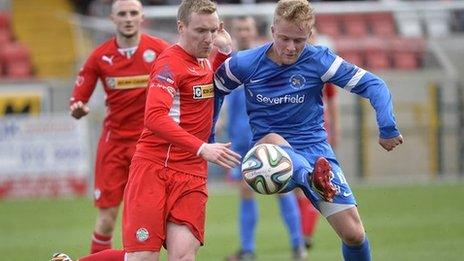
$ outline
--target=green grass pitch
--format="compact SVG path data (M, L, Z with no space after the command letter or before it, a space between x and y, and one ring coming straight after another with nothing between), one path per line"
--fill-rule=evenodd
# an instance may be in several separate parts
M354 187L362 217L373 249L373 260L438 260L442 261L457 260L464 260L464 183L444 184L392 187L372 187L360 186ZM63 251L75 258L87 253L96 212L89 199L62 200L0 201L0 260L16 261L47 260L54 251ZM238 246L236 217L238 200L236 192L226 193L219 193L212 189L208 206L206 245L200 249L197 260L214 261L223 260L225 256L235 251ZM257 231L257 252L258 260L290 260L289 240L281 220L276 201L273 196L258 196L260 215ZM342 260L339 240L325 221L321 219L315 235L315 247L310 253L310 260ZM121 247L119 226L115 236L115 247Z

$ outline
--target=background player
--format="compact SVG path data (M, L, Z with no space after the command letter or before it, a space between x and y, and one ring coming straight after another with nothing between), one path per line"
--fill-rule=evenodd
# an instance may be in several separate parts
M323 111L321 91L325 82L331 82L344 89L369 99L375 111L380 134L379 143L385 150L390 151L402 143L403 139L397 127L394 115L391 95L384 81L375 75L345 61L327 48L307 44L315 18L314 11L306 0L281 0L277 3L271 28L273 41L253 49L240 52L225 61L215 74L217 108L220 108L222 96L243 84L247 95L247 110L253 132L253 142L273 143L281 145L291 156L294 167L294 174L287 191L297 187L302 188L305 194L321 212L342 240L342 251L345 260L371 260L370 246L356 206L356 201L337 161L334 153L327 141L327 134L323 127Z
M94 50L79 73L70 101L71 116L78 119L88 114L90 110L87 103L95 88L98 78L102 82L106 96L107 114L104 120L100 139L98 145L95 165L94 186L94 202L98 212L91 244L91 254L111 247L113 234L119 206L123 197L123 193L127 180L130 162L143 127L143 116L150 69L155 59L168 45L165 41L142 33L140 31L143 15L142 4L137 0L115 0L112 5L110 18L116 26L116 36L102 44Z
M230 261L239 260L253 260L255 257L255 242L256 224L258 217L258 207L253 192L243 180L240 168L237 167L231 170L231 178L236 181L241 181L239 184L240 190L239 225L240 247L239 251L226 259ZM246 110L245 94L242 86L227 97L228 111L228 130L229 138L232 144L232 149L237 152L243 157L251 147L251 143L252 135ZM278 195L280 210L281 214L289 233L290 241L292 247L294 260L301 260L307 256L306 251L303 246L302 232L297 201L293 192ZM231 29L232 37L238 50L246 50L256 45L257 31L256 23L253 17L247 16L232 19Z

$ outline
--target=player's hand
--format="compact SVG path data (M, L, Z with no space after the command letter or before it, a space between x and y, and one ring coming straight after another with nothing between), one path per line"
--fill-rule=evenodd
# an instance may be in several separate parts
M399 145L403 143L403 139L402 135L400 135L394 138L386 139L379 138L379 143L385 150L390 151L392 150Z
M230 53L232 50L232 40L230 34L225 30L223 21L222 23L221 21L218 31L218 33L216 36L214 40L214 45L223 53Z
M232 143L208 143L204 145L200 153L200 156L207 161L212 162L226 168L230 169L240 164L241 156L235 152L230 149Z
M90 110L88 106L86 106L83 102L79 101L77 101L70 106L70 111L71 116L77 119L79 119L84 116L88 114Z

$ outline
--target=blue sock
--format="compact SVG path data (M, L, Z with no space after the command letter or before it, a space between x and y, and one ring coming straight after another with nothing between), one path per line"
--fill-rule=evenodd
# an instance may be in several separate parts
M255 199L243 199L242 197L240 204L239 222L240 230L241 249L244 251L254 252L255 248L255 232L257 216L258 216L257 205Z
M370 247L368 239L366 235L364 240L362 244L358 246L349 246L344 243L343 242L342 249L343 255L345 261L370 261L371 259Z
M291 244L293 249L303 245L302 229L301 226L300 214L295 194L292 191L291 193L283 194L279 195L279 200L280 212L289 233Z

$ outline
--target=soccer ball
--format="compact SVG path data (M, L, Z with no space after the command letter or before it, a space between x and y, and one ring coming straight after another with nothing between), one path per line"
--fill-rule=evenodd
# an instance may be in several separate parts
M274 194L283 190L290 180L293 174L293 167L292 162L288 154L283 149L276 145L272 144L259 144L249 150L243 160L241 169L243 177L247 184L255 191L261 194Z

